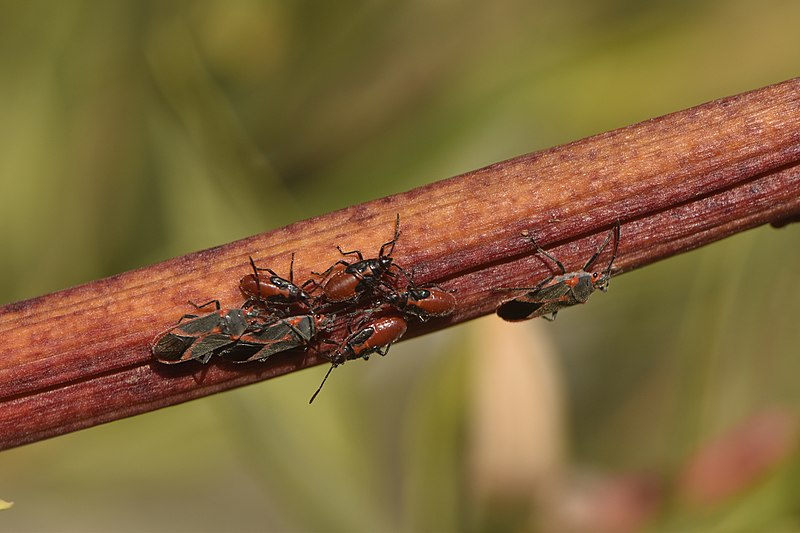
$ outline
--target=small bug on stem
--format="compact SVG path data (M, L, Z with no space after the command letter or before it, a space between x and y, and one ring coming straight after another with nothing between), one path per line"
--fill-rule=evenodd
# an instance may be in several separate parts
M416 286L413 280L414 270L409 274L403 269L396 267L409 282L403 292L389 291L383 296L385 300L406 316L414 317L424 322L433 317L441 317L449 315L456 309L456 299L452 293L436 286Z
M307 285L314 284L313 280L308 280L300 286L294 284L293 275L294 253L292 253L288 281L269 268L263 268L257 267L252 257L249 258L253 273L245 276L239 281L239 287L246 300L244 307L255 306L265 309L271 309L278 308L284 310L295 303L303 303L310 309L312 298L304 289ZM262 276L260 272L268 272L270 276Z
M387 284L382 278L386 275L392 275L389 271L393 264L392 254L400 235L400 214L396 218L394 235L392 239L386 242L381 246L377 258L364 259L363 255L360 250L344 251L340 246L336 247L342 255L355 255L359 260L353 263L343 260L339 260L322 273L314 273L326 280L321 286L324 297L327 301L333 303L354 302L367 293ZM333 272L338 266L344 266L340 270Z
M235 342L248 328L250 315L242 309L220 309L220 304L218 300L213 300L201 305L188 302L199 310L211 304L215 305L215 311L200 316L192 314L185 315L179 320L178 324L157 337L152 346L151 350L155 358L160 362L166 364L176 364L194 360L206 364L214 354Z
M542 316L548 320L554 320L559 310L573 305L585 303L594 291L598 289L604 292L608 290L613 262L616 258L620 235L620 225L618 221L605 240L579 271L569 272L559 260L540 247L533 237L529 237L537 252L554 262L562 274L547 278L534 287L506 288L500 290L509 291L524 290L529 292L499 306L496 312L503 319L509 321L522 321ZM614 244L611 258L605 271L589 273L588 271L610 242L614 237Z
M333 369L349 360L362 358L366 361L371 353L379 353L382 357L387 354L391 345L402 337L408 328L404 319L396 316L386 316L364 322L356 331L350 331L350 333L333 353L325 356L331 362L331 366L322 381L319 387L308 402L313 403Z

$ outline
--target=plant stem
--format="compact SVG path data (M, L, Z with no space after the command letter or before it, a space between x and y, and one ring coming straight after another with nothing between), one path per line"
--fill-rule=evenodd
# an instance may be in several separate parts
M152 340L190 310L187 301L218 299L228 308L242 305L237 280L248 272L248 256L280 272L296 251L295 275L301 282L340 258L335 246L362 250L369 258L391 237L395 216L400 213L402 234L394 252L396 263L413 271L417 284L436 283L455 292L458 304L454 315L411 326L408 336L441 329L491 312L510 295L496 288L530 286L552 273L521 234L525 230L569 267L579 268L617 220L622 226L615 272L628 271L762 224L799 219L800 208L800 79L795 79L550 149L516 158L403 193L362 204L208 250L0 308L0 450L175 404L294 371L325 361L318 357L299 353L276 356L266 363L231 367L222 365L167 367L154 362L148 348Z

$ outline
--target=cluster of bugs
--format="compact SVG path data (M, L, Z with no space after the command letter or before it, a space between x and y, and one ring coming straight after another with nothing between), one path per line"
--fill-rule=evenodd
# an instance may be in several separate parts
M275 354L298 349L313 351L332 363L310 401L314 402L333 369L351 360L368 358L372 354L386 355L390 347L406 333L409 320L423 321L452 314L457 304L453 293L436 286L418 286L413 279L414 275L396 263L393 253L400 236L400 218L397 214L392 238L380 246L377 256L365 258L361 251L337 249L341 257L322 272L311 272L315 277L299 285L294 282L294 253L291 258L288 280L269 268L260 267L250 258L250 273L240 279L239 288L245 302L238 308L222 308L217 299L195 306L195 313L183 315L176 325L157 337L151 351L158 362L171 365L194 361L205 365L214 359L236 364L266 361ZM580 270L568 272L563 263L542 248L533 237L526 234L536 253L554 263L559 272L533 286L496 289L502 291L525 291L520 295L500 305L495 312L503 319L514 322L541 317L552 321L561 309L586 302L596 290L605 292L608 288L620 238L620 226L618 222L603 242ZM613 240L610 262L602 271L591 271L594 264ZM340 339L332 338L333 325L337 320L346 322L346 334Z
M258 267L250 257L251 272L240 279L239 288L246 301L239 308L222 309L218 300L195 306L197 313L184 315L176 325L156 338L152 346L152 354L162 364L176 364L194 361L205 364L215 358L230 363L264 362L275 354L295 349L313 350L331 362L331 366L310 401L314 400L333 369L351 360L368 358L372 354L386 355L390 346L404 335L410 320L422 321L451 314L457 305L453 293L435 286L416 286L413 275L397 264L392 255L401 234L398 214L392 239L382 244L376 257L365 258L360 250L346 251L336 246L342 257L321 273L299 285L294 283L294 253L290 264L288 280L269 268ZM331 339L332 327L337 318L346 320L347 333L343 339ZM213 304L214 310L201 312Z

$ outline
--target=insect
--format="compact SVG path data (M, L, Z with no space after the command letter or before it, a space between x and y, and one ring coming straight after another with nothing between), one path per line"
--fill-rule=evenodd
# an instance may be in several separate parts
M371 353L378 353L382 356L386 355L391 345L402 337L408 328L404 319L396 316L386 316L369 321L354 332L351 332L334 353L326 356L332 364L317 390L308 403L312 403L321 390L325 382L333 369L349 360L362 358L366 361Z
M260 362L266 361L272 355L303 346L309 346L312 340L317 337L320 330L326 327L333 321L333 317L326 317L319 315L311 314L307 315L297 315L261 323L255 322L233 343L219 352L218 356L226 361L235 363Z
M288 280L280 276L271 269L257 267L251 256L249 260L254 273L245 276L240 280L239 285L240 290L246 299L245 307L254 306L262 308L287 307L295 303L303 303L310 308L311 297L303 288L315 282L308 280L301 286L294 285L293 268L295 254L293 252L291 260ZM259 275L264 271L269 272L269 276Z
M455 310L456 304L455 297L450 292L434 287L410 287L404 292L390 292L385 297L388 302L404 314L415 317L424 322L432 317L447 316Z
M321 287L326 301L333 303L356 301L365 293L387 283L382 280L383 275L389 274L389 270L393 265L392 253L400 235L399 225L400 219L399 213L396 219L394 237L382 245L376 258L365 259L359 250L345 251L339 246L337 248L342 255L354 255L358 258L358 262L350 263L344 260L339 260L322 273L316 273L324 278L331 274ZM344 265L338 270L334 271L339 265Z
M577 304L585 303L596 289L606 292L610 281L612 266L617 254L620 232L620 226L618 221L605 240L579 271L568 272L561 262L541 248L532 236L530 239L538 252L554 262L560 270L561 274L547 278L534 287L503 289L504 290L524 290L529 291L524 295L500 305L496 312L503 319L509 321L522 321L542 316L548 320L554 321L559 310ZM615 241L611 258L605 270L591 273L588 271L614 237Z
M192 304L199 310L213 303L217 307L215 311L200 316L191 314L184 315L177 325L157 337L152 346L151 350L154 356L159 362L167 364L176 364L194 360L206 364L215 353L235 342L248 328L250 315L244 309L220 309L219 301L213 300L201 305Z

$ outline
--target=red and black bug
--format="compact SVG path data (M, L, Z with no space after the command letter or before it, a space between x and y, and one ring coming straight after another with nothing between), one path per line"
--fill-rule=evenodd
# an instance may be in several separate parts
M308 280L301 286L294 285L293 268L295 254L292 253L288 280L280 276L271 269L257 267L251 256L249 260L254 273L244 276L239 283L239 287L246 300L244 307L255 306L264 309L285 308L296 303L302 303L311 308L312 297L303 289L310 284L314 284L313 280ZM260 275L261 272L268 272L269 276Z
M297 315L264 322L254 322L235 342L218 353L219 357L226 361L235 363L262 362L275 354L301 347L308 347L322 329L326 328L332 321L334 317L326 317L319 315L310 314L308 315Z
M231 345L246 331L250 323L250 315L242 309L220 309L219 301L213 300L202 305L193 304L198 310L213 303L216 307L215 311L200 316L191 314L184 315L177 325L157 337L152 346L151 350L155 358L160 362L166 364L176 364L194 360L206 364L214 354Z
M340 246L336 247L342 255L355 255L359 261L352 263L340 259L325 271L318 274L325 280L321 287L325 299L329 302L334 303L357 301L361 296L382 286L388 286L382 278L386 275L391 275L390 269L393 265L392 253L400 235L400 218L399 213L396 218L395 229L393 238L382 245L377 258L364 259L360 250L344 251Z
M391 345L402 337L408 328L404 319L396 316L384 316L367 322L356 330L351 332L333 353L326 356L332 364L317 390L311 398L309 403L312 403L321 390L325 382L333 369L349 360L361 358L367 360L370 354L378 353L382 356L386 355Z
M432 317L440 317L449 315L455 310L456 300L453 294L442 289L433 287L411 287L406 288L406 292L388 292L385 297L390 304L406 315L415 317L424 322Z
M610 282L612 266L617 254L620 235L620 226L618 221L605 240L579 271L568 272L562 263L539 246L533 237L529 237L538 252L555 263L562 274L547 278L534 287L501 289L510 291L524 290L529 292L499 306L496 312L503 319L509 321L522 321L542 316L548 320L554 320L559 310L573 305L585 303L595 290L607 291ZM614 245L611 258L606 269L600 272L587 272L608 245L614 237Z

